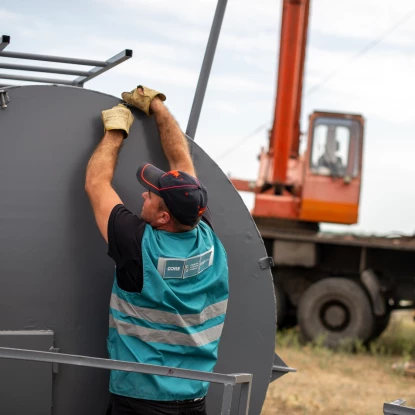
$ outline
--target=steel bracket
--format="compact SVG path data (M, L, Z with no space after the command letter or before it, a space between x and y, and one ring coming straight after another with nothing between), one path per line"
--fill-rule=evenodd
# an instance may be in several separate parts
M0 90L0 94L1 108L3 109L7 108L8 105L6 105L10 102L10 98L8 94L9 93L4 90Z
M406 401L403 399L399 399L389 403L384 403L383 410L384 415L415 415L415 408L408 407L402 406Z
M55 362L53 362L52 365L52 371L54 374L58 374L59 372L59 363ZM50 347L49 351L54 353L58 353L60 352L60 348Z
M265 257L258 260L261 270L264 270L269 269L275 265L274 261L272 257Z
M9 44L10 42L10 36L6 35L2 35L0 38L0 51L4 50Z
M297 370L286 365L284 361L276 354L274 354L274 359L271 377L270 379L270 383L284 375L288 373L293 373L297 372Z

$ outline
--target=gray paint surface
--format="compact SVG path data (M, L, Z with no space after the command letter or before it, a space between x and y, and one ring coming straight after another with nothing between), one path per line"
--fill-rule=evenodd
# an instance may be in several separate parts
M84 191L85 168L88 160L103 134L100 112L121 102L114 97L83 89L53 86L27 86L8 89L11 101L7 109L0 111L1 140L0 145L0 277L2 284L0 295L0 330L54 330L56 346L64 353L100 357L107 357L105 340L108 328L108 308L114 269L113 261L106 255L107 247L96 226L91 207ZM275 304L271 273L260 269L257 260L267 255L262 241L254 223L239 195L224 174L198 145L194 143L193 154L198 175L209 191L209 205L213 215L215 229L228 253L230 273L230 294L228 312L219 351L219 360L214 372L225 373L254 373L250 414L259 415L271 375L275 342ZM139 214L142 204L141 194L144 190L134 176L139 163L146 161L168 170L168 164L162 152L155 120L138 111L134 111L135 121L121 152L113 184L127 208ZM108 374L101 370L62 366L53 383L53 415L85 414L92 415L104 413L108 400ZM208 397L208 414L212 415L220 413L221 386L211 385Z
M1 386L0 389L0 414L18 414L47 415L52 414L52 381L53 377L52 368L52 364L46 363L0 359ZM50 331L0 331L0 347L28 349L40 351L48 351L53 346L54 338L54 333Z

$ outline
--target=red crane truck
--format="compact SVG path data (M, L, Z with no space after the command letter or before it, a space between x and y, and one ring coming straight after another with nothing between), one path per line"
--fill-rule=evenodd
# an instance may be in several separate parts
M358 220L362 170L364 127L364 119L361 115L320 111L313 112L309 118L307 148L302 155L299 150L301 100L310 0L283 0L277 95L273 125L270 133L268 150L261 150L259 175L256 181L231 179L237 190L255 192L255 201L252 213L269 253L275 264L273 275L277 302L277 319L279 328L298 323L304 337L310 341L322 335L327 345L334 346L348 339L358 339L367 342L379 336L386 327L392 310L415 307L415 238L405 237L385 238L319 233L319 223L356 224Z

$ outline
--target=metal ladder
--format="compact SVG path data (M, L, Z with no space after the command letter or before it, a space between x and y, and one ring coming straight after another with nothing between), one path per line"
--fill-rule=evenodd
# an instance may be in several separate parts
M131 58L133 54L132 50L126 49L106 61L101 61L54 56L16 52L3 51L10 43L11 37L3 34L0 39L0 57L30 60L62 63L76 65L92 66L92 69L85 71L74 69L54 68L42 66L36 66L13 64L0 62L0 68L4 69L22 71L50 73L55 74L73 75L77 76L74 80L63 79L59 79L21 75L16 75L9 73L0 73L0 79L46 83L66 85L78 87L83 87L85 83L118 65L123 62ZM0 87L8 86L3 84Z

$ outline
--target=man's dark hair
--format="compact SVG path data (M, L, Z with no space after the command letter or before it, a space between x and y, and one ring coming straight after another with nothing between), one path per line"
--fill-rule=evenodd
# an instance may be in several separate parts
M171 217L173 226L175 230L177 233L189 231L193 229L199 224L201 217L197 218L196 223L193 225L187 225L183 224L180 222L173 216L163 200L159 200L159 210L163 210L169 213L170 217Z

